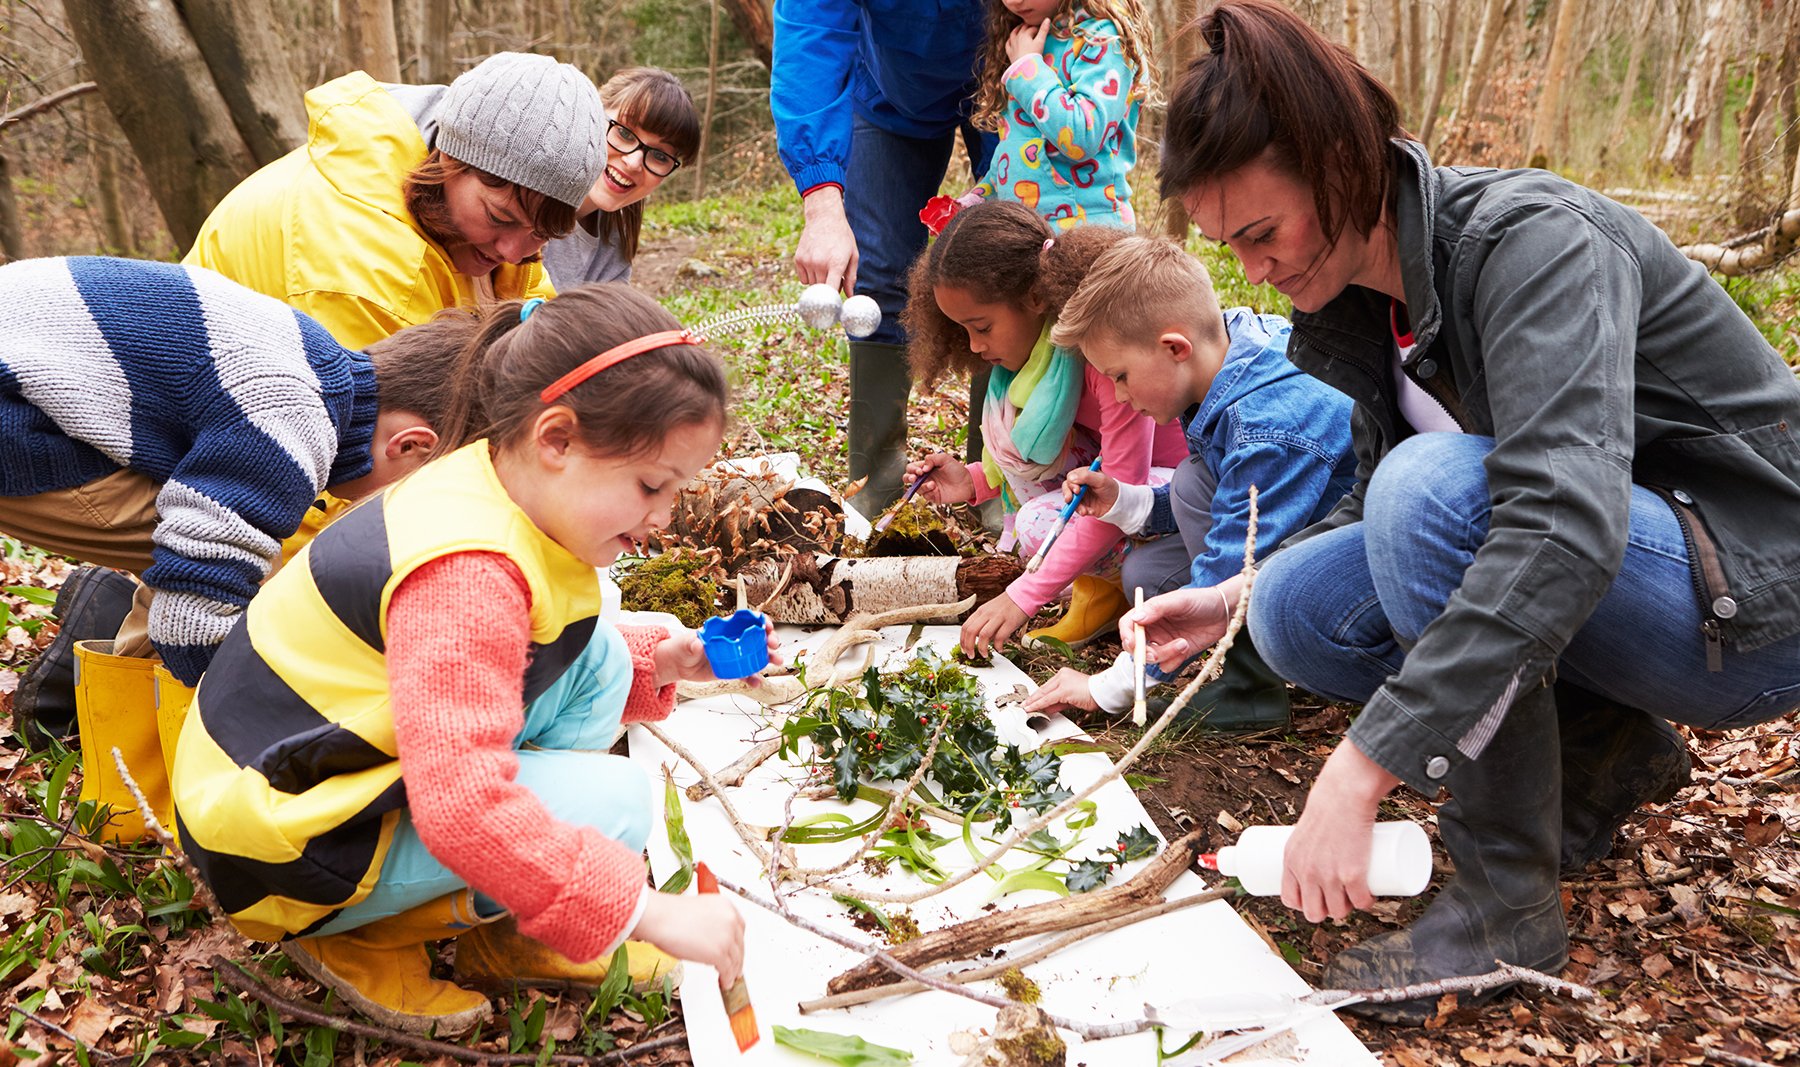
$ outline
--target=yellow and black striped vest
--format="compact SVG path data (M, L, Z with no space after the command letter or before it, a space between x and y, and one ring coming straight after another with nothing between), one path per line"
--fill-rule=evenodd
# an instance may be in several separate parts
M261 589L208 668L181 736L172 780L180 838L226 911L245 935L265 941L310 932L373 890L406 797L396 752L385 656L386 613L393 590L413 570L432 559L464 551L502 552L520 567L530 588L532 653L523 691L527 704L548 689L585 648L594 632L601 599L596 572L541 532L507 495L493 468L486 440L435 461L333 523ZM485 605L471 604L459 625L484 626Z

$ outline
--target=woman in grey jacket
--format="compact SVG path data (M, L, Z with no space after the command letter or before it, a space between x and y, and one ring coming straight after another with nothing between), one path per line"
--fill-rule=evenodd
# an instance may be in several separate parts
M1401 783L1432 796L1448 788L1438 827L1457 874L1415 923L1340 953L1323 976L1327 986L1369 989L1493 971L1496 960L1555 972L1569 958L1557 874L1606 855L1616 828L1640 804L1668 799L1687 779L1688 751L1667 720L1715 730L1770 720L1800 705L1800 383L1721 288L1636 212L1545 171L1439 168L1402 131L1392 95L1350 56L1273 0L1227 0L1199 23L1208 51L1190 66L1171 98L1161 178L1163 196L1180 198L1203 233L1232 247L1252 282L1271 282L1294 302L1291 360L1354 398L1358 485L1327 518L1293 538L1263 566L1248 619L1257 645L1273 668L1312 691L1366 705L1314 784L1286 854L1283 900L1315 921L1369 905L1365 865L1377 801ZM1222 634L1223 618L1168 617L1147 606L1123 621L1144 623L1152 657L1172 666ZM1431 999L1355 1009L1393 1021L1423 1021L1436 1010Z

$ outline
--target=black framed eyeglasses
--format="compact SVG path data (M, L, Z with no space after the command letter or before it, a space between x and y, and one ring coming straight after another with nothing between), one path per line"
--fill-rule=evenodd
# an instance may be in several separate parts
M681 166L681 160L659 149L646 145L635 131L615 120L609 120L606 138L609 146L626 156L641 150L643 165L650 173L659 177L666 177Z

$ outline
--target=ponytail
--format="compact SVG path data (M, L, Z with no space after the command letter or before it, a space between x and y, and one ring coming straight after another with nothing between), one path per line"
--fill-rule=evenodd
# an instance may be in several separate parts
M443 426L436 427L439 439L428 458L435 458L453 451L485 435L488 429L488 420L483 409L482 399L486 392L483 372L490 349L521 326L522 301L507 301L491 308L481 317L478 328L459 350L449 370L448 385L451 399L443 418Z
M1405 136L1395 98L1347 49L1330 41L1276 0L1225 0L1195 23L1206 51L1189 64L1169 99L1159 179L1162 198L1173 199L1264 156L1311 188L1322 233L1334 244L1347 223L1363 236L1372 232L1393 192L1396 169L1390 141Z

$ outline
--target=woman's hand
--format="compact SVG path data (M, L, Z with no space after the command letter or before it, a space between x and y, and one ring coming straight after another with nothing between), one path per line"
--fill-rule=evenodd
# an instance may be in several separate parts
M1051 23L1050 18L1046 18L1035 27L1022 23L1009 34L1006 43L1006 53L1010 64L1030 55L1043 55Z
M1242 582L1235 577L1218 586L1199 589L1181 589L1152 598L1124 615L1119 622L1124 651L1131 652L1135 645L1133 627L1138 624L1144 628L1148 658L1166 671L1173 672L1184 662L1213 645L1224 635L1229 619L1228 607L1235 608L1235 590Z
M1099 710L1099 706L1091 694L1088 675L1070 668L1065 667L1026 698L1021 705L1026 712L1059 712L1075 709L1092 712Z
M963 462L950 454L941 452L907 464L903 481L909 486L920 479L929 476L929 481L919 489L919 495L933 503L942 505L960 503L971 500L975 494L974 480Z
M684 628L657 644L653 654L657 669L656 683L659 688L677 681L712 681L716 678L697 633ZM779 643L772 626L765 626L770 666L779 666L785 661L779 652ZM759 674L749 676L743 680L753 688L763 684Z
M1086 485L1087 491L1077 509L1077 514L1098 519L1108 513L1118 501L1120 483L1102 471L1095 471L1085 467L1078 467L1066 473L1062 488L1064 503L1072 499L1079 487Z
M1307 796L1305 808L1285 848L1281 899L1288 907L1302 911L1309 922L1346 918L1353 909L1368 909L1374 899L1368 888L1368 867L1377 805L1400 781L1369 758L1346 738L1327 761Z
M987 658L1007 640L1030 616L1006 594L1001 593L976 609L963 625L960 635L960 646L965 653L983 659Z
M721 988L728 987L741 975L744 955L744 923L735 905L720 895L675 895L651 891L645 894L646 900L644 911L630 936L636 940L647 941L672 956L705 964L718 971Z
M805 284L825 283L849 295L855 291L859 256L856 238L847 221L841 190L834 186L822 186L807 194L803 201L804 226L795 251L794 260L800 281Z

